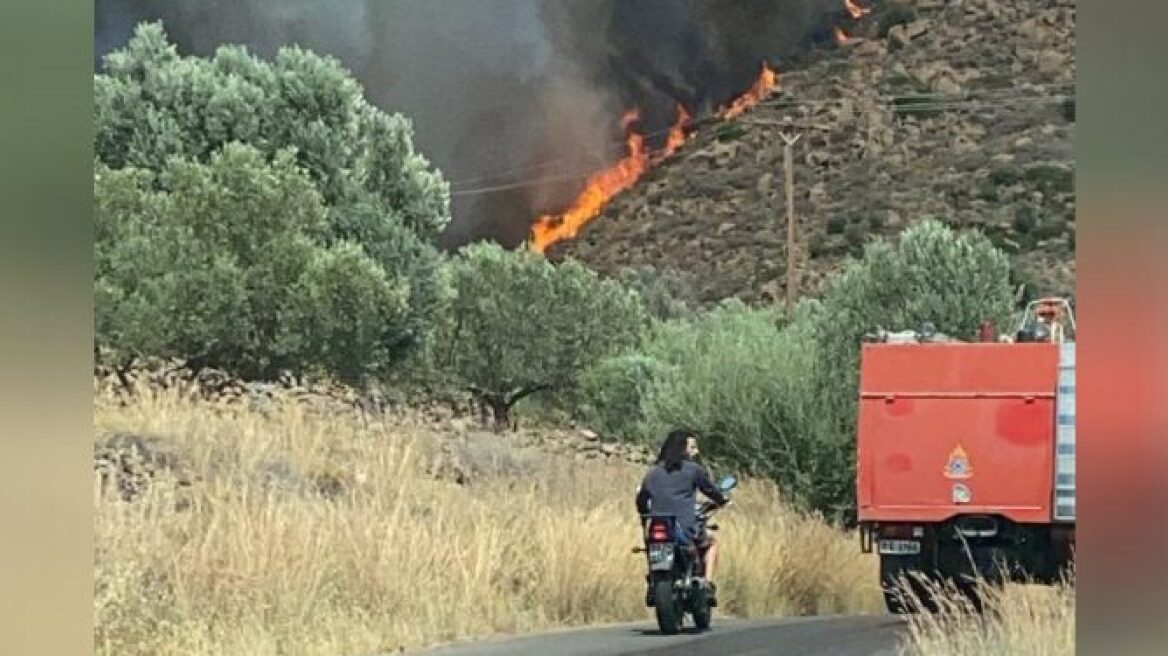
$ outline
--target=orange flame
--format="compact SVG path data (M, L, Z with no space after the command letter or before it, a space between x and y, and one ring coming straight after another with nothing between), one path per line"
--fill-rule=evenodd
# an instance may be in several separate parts
M691 117L682 105L677 104L677 119L668 134L665 146L655 159L659 161L667 157L678 150L685 142L687 138L685 130L686 126L690 123Z
M719 111L720 116L727 119L736 117L759 103L778 87L778 78L774 71L764 62L759 76L749 90L726 107Z
M846 45L850 40L850 38L840 27L836 26L832 28L833 30L836 43L841 46Z
M627 155L611 166L590 176L584 188L566 211L557 215L550 214L539 217L533 225L529 243L530 249L542 253L551 245L562 240L574 238L582 227L599 214L613 196L631 187L647 170L678 150L688 138L686 129L691 120L690 114L679 104L677 108L677 119L668 134L665 145L651 156L645 149L643 136L632 129L641 117L637 109L629 110L622 116L621 125L626 135ZM764 63L759 77L751 89L718 113L725 118L733 118L756 105L778 86L777 75Z
M847 10L853 19L858 19L865 15L869 14L872 10L871 7L865 7L858 4L853 0L844 0L844 5Z
M631 126L640 121L640 112L636 109L632 109L627 111L622 115L620 123L623 132L629 132Z
M639 112L634 109L625 113L620 122L627 134L626 146L629 153L614 165L590 176L584 188L567 211L558 216L548 215L541 216L533 226L531 236L531 248L539 252L544 252L548 246L558 241L575 237L581 227L598 214L610 198L633 185L647 169L647 158L644 149L643 136L631 130L631 126L639 119Z

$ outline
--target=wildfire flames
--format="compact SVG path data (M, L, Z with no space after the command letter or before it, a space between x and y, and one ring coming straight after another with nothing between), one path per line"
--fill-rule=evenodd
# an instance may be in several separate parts
M674 125L670 130L663 152L662 159L666 157L674 152L683 145L687 137L685 130L686 126L690 123L691 117L681 104L677 104L677 119Z
M650 168L676 152L690 136L687 130L692 116L678 103L677 117L661 149L652 153L646 152L643 135L632 128L640 119L639 111L635 109L628 111L622 116L621 125L626 135L627 155L615 164L590 176L584 188L567 210L560 214L541 216L532 226L530 249L543 253L552 243L575 237L580 229L598 214L614 195L629 188ZM717 112L720 118L733 118L755 106L779 86L776 73L764 63L760 75L748 91Z
M855 0L844 0L844 7L853 20L858 20L871 13L872 8L860 3ZM836 44L840 46L845 46L853 40L839 25L833 27L833 33Z
M837 44L841 46L846 45L850 40L850 38L839 26L833 27L834 37Z
M640 119L639 111L633 108L622 116L621 125L626 137L627 155L615 164L590 176L584 188L564 213L543 215L533 225L529 244L532 249L542 253L553 243L575 237L581 228L596 216L613 196L631 187L645 172L677 151L688 140L691 115L678 103L676 121L670 130L663 147L652 153L646 151L643 135L633 129ZM735 118L755 106L779 87L778 75L764 63L755 82L746 92L718 110L715 115L724 119ZM859 20L873 11L866 0L843 0L844 7L853 20ZM840 26L834 26L833 31L835 42L840 46L847 45L852 39Z
M598 214L611 197L633 185L647 169L649 164L642 135L632 130L632 126L640 119L639 112L635 109L625 112L620 123L627 135L626 146L629 153L614 165L590 176L585 187L567 211L558 216L544 215L532 226L531 245L534 250L542 252L551 244L561 240L574 237L584 224ZM674 133L671 129L670 142Z
M733 118L743 113L757 104L779 85L776 73L764 63L759 77L748 91L718 113L722 118Z
M869 7L862 6L851 0L844 0L844 5L846 9L852 17L854 19L858 19L865 15L871 13L872 9Z

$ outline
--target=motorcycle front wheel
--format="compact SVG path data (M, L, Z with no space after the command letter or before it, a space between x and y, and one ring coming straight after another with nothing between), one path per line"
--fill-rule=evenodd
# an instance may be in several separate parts
M709 598L706 589L699 585L695 585L691 595L692 614L695 626L700 631L704 631L708 629L711 623L713 610L709 602Z

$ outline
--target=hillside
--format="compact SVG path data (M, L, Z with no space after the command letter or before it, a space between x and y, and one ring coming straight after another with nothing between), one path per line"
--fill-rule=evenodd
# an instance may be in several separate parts
M572 256L610 275L628 266L680 272L704 303L735 296L754 303L783 297L786 266L783 149L778 130L787 120L803 133L795 148L795 190L800 242L808 263L802 275L801 291L814 293L826 275L875 235L893 236L914 221L932 215L956 227L981 229L1012 257L1018 281L1030 283L1030 293L1073 293L1074 284L1074 4L1068 0L968 0L958 3L920 0L880 3L854 27L850 39L837 49L809 55L794 68L779 67L780 91L737 119L704 125L681 150L615 199L572 241L555 244L547 251L552 260Z

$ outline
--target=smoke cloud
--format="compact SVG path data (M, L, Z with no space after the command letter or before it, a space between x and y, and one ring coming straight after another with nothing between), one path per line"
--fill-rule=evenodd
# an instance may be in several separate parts
M841 3L837 0L545 0L206 0L176 3L164 0L95 0L95 57L124 45L140 20L159 20L182 52L207 56L223 43L238 43L265 57L292 43L336 57L362 81L370 101L387 110L404 113L414 121L417 145L453 184L453 222L442 239L448 248L485 237L512 246L522 242L534 217L563 208L580 188L581 176L606 165L624 153L618 117L631 106L641 109L643 131L658 132L672 124L679 101L695 116L711 111L751 85L764 59L782 68L783 60L800 50Z

